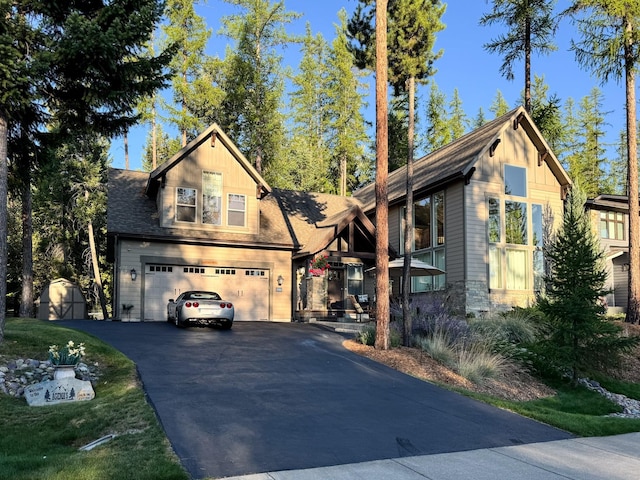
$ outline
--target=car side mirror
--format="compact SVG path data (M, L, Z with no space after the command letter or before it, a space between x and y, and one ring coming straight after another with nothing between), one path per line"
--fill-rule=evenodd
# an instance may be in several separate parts
M174 302L174 299L169 299L169 302L172 303Z

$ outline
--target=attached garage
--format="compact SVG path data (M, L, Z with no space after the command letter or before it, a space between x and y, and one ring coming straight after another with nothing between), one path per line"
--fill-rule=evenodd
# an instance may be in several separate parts
M269 317L270 297L269 298L270 270L261 268L239 268L231 266L177 265L149 264L145 266L144 285L144 321L166 321L166 307L169 299L174 299L184 291L193 290L203 290L217 292L224 299L235 303L235 321L267 321Z

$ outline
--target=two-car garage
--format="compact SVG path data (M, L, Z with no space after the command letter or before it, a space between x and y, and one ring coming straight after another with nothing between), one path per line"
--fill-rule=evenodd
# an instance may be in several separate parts
M223 299L231 301L235 307L235 321L252 320L269 320L270 292L270 269L258 268L240 268L229 266L152 264L145 264L144 273L144 321L165 321L167 314L166 310L169 299L174 299L183 292L189 290L203 290L217 292Z

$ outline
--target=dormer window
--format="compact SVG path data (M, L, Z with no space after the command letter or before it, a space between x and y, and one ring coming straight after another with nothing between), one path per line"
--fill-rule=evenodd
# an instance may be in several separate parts
M196 206L197 190L192 188L178 187L176 189L176 222L183 222L196 223Z
M203 193L203 202L202 223L210 225L222 225L222 174L220 173L210 172L204 171L202 179Z
M236 194L228 194L228 225L232 226L245 227L246 195Z

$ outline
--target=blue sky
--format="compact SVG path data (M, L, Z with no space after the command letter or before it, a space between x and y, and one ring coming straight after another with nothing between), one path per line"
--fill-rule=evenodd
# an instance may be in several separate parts
M443 18L446 28L437 35L436 49L443 49L443 55L435 64L437 71L434 79L440 89L451 99L454 89L458 89L464 111L473 118L482 107L487 118L491 118L490 106L499 90L512 108L519 103L524 82L523 77L524 67L521 62L514 66L515 80L507 81L498 71L503 60L497 55L489 55L482 46L503 31L501 27L481 27L478 23L482 14L490 11L490 4L483 0L450 0ZM551 94L556 94L563 103L571 96L577 104L597 86L602 92L604 99L603 111L609 112L606 118L608 124L606 142L615 143L625 124L625 105L624 84L613 81L605 85L600 85L599 81L588 72L580 68L569 50L571 38L579 39L574 27L567 21L562 21L556 39L557 51L548 56L534 56L532 63L532 74L543 76ZM286 9L302 14L301 18L290 24L288 29L291 33L303 35L307 21L315 34L320 31L329 43L334 37L334 26L338 21L337 12L344 7L350 15L357 4L357 0L286 0ZM234 7L220 0L208 0L205 4L197 6L197 11L206 21L213 33L209 42L208 54L223 56L228 40L218 34L221 16L234 13ZM134 128L129 135L130 169L140 169L142 150L148 128ZM125 168L123 138L115 138L111 144L112 167ZM299 46L295 45L284 50L284 64L296 69L300 58ZM370 85L369 104L374 105L374 86ZM373 108L369 108L365 114L370 121L374 121ZM562 9L568 5L567 1L559 0L557 7Z

